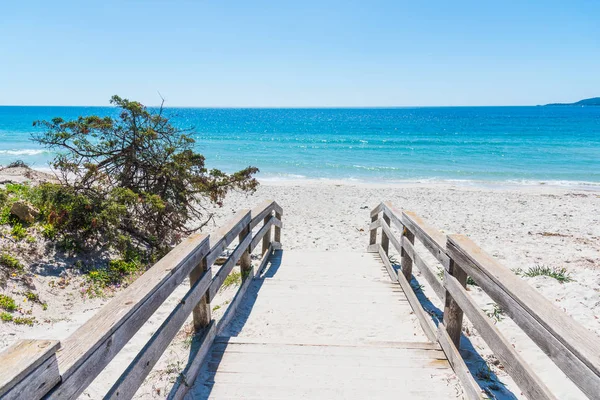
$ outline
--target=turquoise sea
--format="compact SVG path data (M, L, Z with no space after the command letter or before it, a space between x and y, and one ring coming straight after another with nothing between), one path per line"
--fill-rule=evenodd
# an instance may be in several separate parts
M260 179L320 179L376 181L451 181L537 184L542 182L554 184L600 186L600 107L441 107L437 108L307 109L240 109L172 108L166 110L174 124L182 128L193 128L198 150L206 156L208 166L231 171L250 165L260 167ZM53 155L28 139L33 131L32 121L60 116L67 119L85 115L116 115L116 109L108 107L34 107L0 106L0 165L20 159L37 168L46 168Z

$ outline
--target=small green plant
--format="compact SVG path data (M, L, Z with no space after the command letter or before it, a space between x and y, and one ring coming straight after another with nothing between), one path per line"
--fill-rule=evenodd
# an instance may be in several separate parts
M25 269L24 268L20 262L14 257L6 253L1 253L0 256L0 266L4 266L5 267L13 272L21 272Z
M11 312L16 310L17 308L16 304L14 300L14 299L9 296L1 294L0 295L0 308Z
M11 236L18 241L24 239L27 235L27 229L23 227L21 223L17 222L12 226L11 231Z
M478 285L474 279L470 276L468 276L466 281L467 285L478 286Z
M91 294L100 295L103 289L112 285L118 285L124 282L131 276L140 271L142 267L136 260L128 261L122 259L110 260L106 269L97 269L88 272L86 277L90 285L89 291Z
M213 312L218 310L222 307L219 305L215 305L217 306L214 306L212 310Z
M546 276L551 277L562 283L574 281L570 275L565 268L551 268L547 266L539 265L530 268L522 274L528 277L542 276Z
M42 236L49 240L53 240L56 239L58 233L54 225L49 223L42 225L41 231L42 235Z
M0 319L4 322L12 322L13 320L13 316L10 314L6 312L2 312L1 314L0 312Z
M235 271L226 277L222 285L222 288L226 288L233 285L238 285L241 283L241 279L242 277L240 272L235 272Z
M492 319L495 323L499 322L503 319L504 313L504 312L498 305L494 303L490 303L491 306L492 304L492 308L491 310L486 312L487 316Z
M20 325L24 325L33 326L34 322L36 321L35 317L14 317L12 321L13 321L13 323Z

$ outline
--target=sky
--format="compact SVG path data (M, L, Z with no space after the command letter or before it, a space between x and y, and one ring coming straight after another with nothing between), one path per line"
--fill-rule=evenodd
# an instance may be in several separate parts
M164 97L167 106L206 107L305 107L525 105L575 101L600 95L600 0L461 1L345 0L261 1L235 0L157 1L153 0L53 1L4 0L0 7L0 105L107 105L113 93L154 106Z

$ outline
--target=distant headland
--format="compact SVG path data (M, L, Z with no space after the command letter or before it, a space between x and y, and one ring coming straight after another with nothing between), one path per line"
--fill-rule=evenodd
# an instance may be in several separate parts
M595 98L590 98L581 100L577 102L571 103L556 103L546 104L546 106L600 106L600 97L593 97Z

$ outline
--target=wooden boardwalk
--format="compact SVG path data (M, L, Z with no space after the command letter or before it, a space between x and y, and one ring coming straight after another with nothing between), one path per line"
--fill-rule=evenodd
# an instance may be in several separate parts
M196 335L186 363L166 396L169 400L192 399L362 399L381 398L472 399L496 398L493 386L475 380L460 350L465 315L527 399L554 400L567 397L553 393L521 354L521 344L509 341L469 293L466 284L469 276L565 375L577 386L572 389L593 400L600 400L600 339L556 306L464 235L446 235L412 212L399 210L390 203L381 203L371 210L367 252L331 252L287 251L281 239L283 208L269 199L250 210L240 210L226 223L212 233L190 235L64 340L19 340L0 354L0 400L77 400L100 373L114 365L114 358L174 291L189 277L190 288L106 392L104 400L146 398L138 391L191 314ZM213 319L211 303L236 264L240 266L243 281L219 321ZM443 317L428 314L412 285L427 284L443 306ZM252 253L260 249L258 266L252 263Z
M284 251L275 251L263 273L252 282L234 317L215 341L195 385L188 394L187 399L269 399L273 398L348 399L380 398L451 399L461 393L460 386L439 344L428 341L404 293L398 284L392 282L379 256L372 253Z

